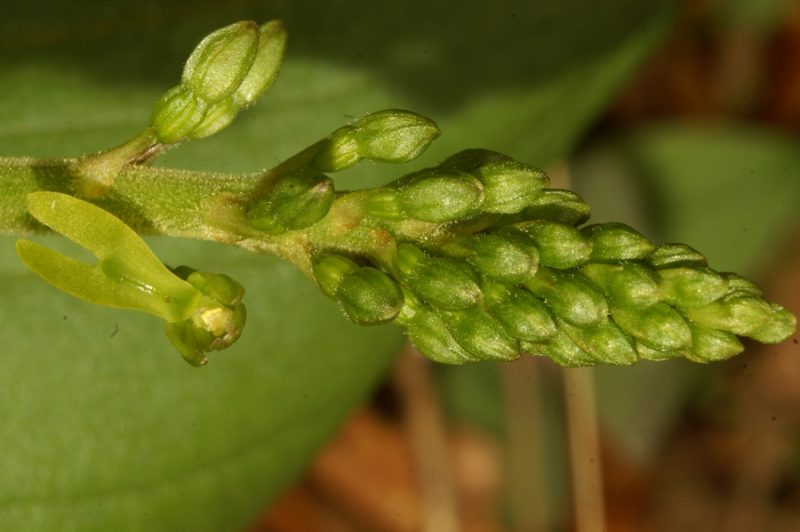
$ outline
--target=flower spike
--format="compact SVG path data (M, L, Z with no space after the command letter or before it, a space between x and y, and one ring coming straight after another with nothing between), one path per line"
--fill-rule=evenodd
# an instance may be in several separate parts
M620 222L581 226L589 217L589 207L573 192L545 188L549 179L536 169L487 150L466 150L431 168L414 172L378 188L358 193L369 239L379 231L382 246L362 255L349 251L351 259L323 259L314 273L322 289L345 304L332 288L357 269L385 282L360 299L376 313L380 308L376 294L392 294L392 313L374 314L382 319L367 320L344 308L348 318L361 323L391 320L405 327L410 340L432 360L456 364L479 360L510 360L526 352L549 357L561 365L630 364L642 359L655 360L682 357L702 363L729 357L744 349L737 336L746 336L762 342L781 342L795 332L796 318L782 307L765 301L755 285L737 275L713 271L700 253L683 244L653 245L645 236ZM335 200L330 212L339 212Z
M542 171L502 154L483 149L464 149L433 167L415 171L382 186L352 191L340 190L329 175L363 162L405 163L418 157L441 132L428 117L397 108L366 114L269 169L241 180L215 179L214 190L196 200L196 219L202 220L198 236L284 256L304 270L353 322L364 325L398 323L423 354L439 362L458 364L483 360L510 360L527 353L546 356L565 366L630 363L681 357L700 363L724 359L743 350L739 335L770 344L784 341L796 331L796 316L766 299L755 284L735 274L714 271L702 254L685 244L656 244L621 222L587 225L591 208L574 192L548 188L550 181ZM207 352L226 348L238 339L246 319L241 286L225 275L166 268L130 227L98 206L63 194L40 192L27 196L30 215L93 253L98 261L88 265L29 241L18 241L17 249L24 262L40 276L68 293L95 303L144 311L165 319L165 334L190 364L205 365ZM217 30L201 41L189 57L179 84L166 92L154 107L148 129L121 146L69 162L66 188L91 201L104 197L125 167L144 164L176 142L210 136L228 125L269 87L281 65L287 34L280 20L260 25L244 20ZM118 205L112 195L103 204Z

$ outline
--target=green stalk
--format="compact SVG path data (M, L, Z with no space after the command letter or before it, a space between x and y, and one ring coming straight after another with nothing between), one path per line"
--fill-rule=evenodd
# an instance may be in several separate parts
M394 239L387 229L411 239L419 239L442 232L439 224L408 220L376 223L367 216L365 205L373 191L359 191L339 194L327 216L309 228L270 236L253 228L245 218L246 209L285 172L303 167L311 150L305 150L272 170L247 174L229 174L180 170L137 165L126 166L121 169L104 195L92 201L119 218L141 235L163 235L213 241L263 253L275 254L290 261L311 277L311 255L318 250L340 251L369 256L388 266L392 260ZM4 192L0 198L0 234L23 234L47 230L27 213L25 198L31 192L52 191L75 195L82 181L77 169L82 159L0 158L0 187Z

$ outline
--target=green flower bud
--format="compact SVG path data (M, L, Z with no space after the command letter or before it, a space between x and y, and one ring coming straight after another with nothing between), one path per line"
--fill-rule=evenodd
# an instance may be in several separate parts
M590 224L579 231L588 239L592 246L591 260L600 262L642 259L655 248L641 233L622 223Z
M284 23L279 20L273 20L262 25L259 29L259 36L257 50L251 67L247 74L233 94L234 101L241 109L254 104L261 95L270 87L277 75L282 63L287 39L287 34Z
M336 294L347 317L358 324L375 324L387 322L396 318L400 312L404 302L404 298L399 286L384 272L372 267L364 267L344 275L338 287Z
M208 104L194 96L190 90L182 86L177 86L165 93L155 105L151 117L150 122L155 131L157 137L160 142L167 144L175 143L189 136L195 128L203 122L208 108Z
M374 161L400 163L407 162L419 156L440 133L436 124L426 117L409 111L393 110L384 110L369 114L356 121L353 125L355 129L354 137L358 147L360 156Z
M535 274L538 267L539 255L537 248L526 234L516 231L507 230L499 233L495 232L467 237L465 243L469 248L471 252L466 258L467 262L485 277L509 284L519 284Z
M666 303L661 302L652 305L639 307L616 305L612 305L612 315L614 322L629 334L651 349L662 351L676 351L688 349L692 343L691 331L687 322L678 312Z
M400 244L397 249L397 256L396 261L403 280L423 301L441 310L460 310L477 305L482 300L482 294L476 273L466 264L454 260L427 256L421 249L409 244Z
M403 324L410 340L423 355L436 362L451 364L461 364L478 360L461 347L449 331L445 323L438 313L416 301L413 295L406 293L406 303L396 321Z
M390 189L379 189L372 193L368 199L366 205L367 214L374 217L389 220L399 220L404 218L397 191Z
M686 308L705 305L723 296L728 290L727 282L718 274L709 268L701 267L674 267L657 270L661 294L665 301L675 306Z
M536 275L524 283L524 286L537 296L543 299L556 316L574 325L581 326L601 323L605 321L609 313L608 305L602 293L593 283L583 276L573 272L564 272L541 267Z
M560 269L569 269L587 262L592 252L592 245L578 230L566 224L542 220L520 223L515 226L531 236L539 250L541 264L550 267Z
M310 167L323 172L334 172L346 169L355 165L361 160L358 143L355 137L355 128L351 126L345 126L338 129L321 142L317 151L310 163Z
M571 225L579 225L590 218L590 207L575 193L571 191L558 189L547 189L542 191L538 197L523 213L526 219L534 220L539 219Z
M648 269L638 264L631 263L611 264L591 263L581 267L581 272L600 287L611 300L620 305L628 305L647 306L660 301L661 296L655 275Z
M258 202L247 213L248 220L252 226L269 234L278 234L288 229L293 230L306 228L317 222L327 214L335 198L333 182L330 178L311 169L303 169L284 176L277 182L267 197Z
M692 335L692 349L686 355L687 358L696 362L707 362L723 360L727 359L743 351L744 347L736 336L727 332L710 329L693 324L690 324Z
M436 223L445 223L463 219L475 215L478 211L483 197L481 183L469 174L453 171L442 172L435 170L425 170L400 179L394 184L398 189L398 201L402 210L408 217L418 220Z
M740 336L749 336L766 327L773 316L773 309L769 304L759 297L743 294L735 293L703 306L690 308L686 310L687 317L699 325L713 329L727 331Z
M600 324L578 327L570 324L563 320L557 319L558 328L569 336L576 345L593 359L593 363L603 363L621 365L628 365L637 361L638 357L630 339L613 323L608 320Z
M210 103L216 102L232 95L241 84L250 70L258 51L259 29L255 23L250 21L241 21L212 32L199 43L185 64L182 79L184 86L191 90L195 96L203 99Z
M484 187L484 201L481 208L484 212L510 214L519 212L530 205L540 196L542 189L549 184L549 180L545 174L539 170L516 161L499 153L481 149L470 149L461 152L447 159L440 166L441 168L454 169L470 173L479 179Z
M526 290L514 287L510 288L497 284L492 284L483 288L486 296L486 308L506 329L513 337L523 341L538 343L545 342L556 334L557 330L551 315L544 302Z
M342 282L346 275L356 271L361 267L356 263L344 257L336 255L329 255L316 260L312 266L312 270L316 281L321 290L329 297L335 298Z
M321 142L317 152L311 162L312 167L321 171L329 172L342 170L355 165L362 159L368 159L380 162L406 162L418 157L439 134L437 126L430 119L409 111L395 110L385 110L367 115L352 124L338 129Z
M796 318L791 312L776 304L769 304L773 312L770 319L765 326L750 334L750 337L757 341L764 343L779 343L785 340L795 333L797 326L797 322Z
M442 316L447 327L452 336L466 351L478 360L513 360L519 357L519 347L516 341L510 337L503 326L484 310L479 307L475 307L458 311L443 312Z
M646 261L655 268L663 268L677 266L706 266L707 262L706 258L696 250L685 244L660 244L647 256Z

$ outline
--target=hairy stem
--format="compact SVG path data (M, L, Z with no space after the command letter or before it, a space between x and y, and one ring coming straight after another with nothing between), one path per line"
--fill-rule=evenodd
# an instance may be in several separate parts
M250 205L268 192L273 182L284 174L305 166L313 150L309 148L271 170L247 174L226 174L159 168L136 164L123 166L101 197L93 199L94 203L115 215L140 234L173 236L214 241L258 252L275 254L292 262L307 274L311 275L311 258L316 252L328 250L370 256L390 269L394 240L388 230L412 238L440 233L439 224L411 221L377 222L366 215L364 205L371 191L341 192L326 217L307 229L269 235L255 229L246 221L245 214ZM85 159L0 158L0 186L4 192L0 198L0 234L20 234L45 231L27 212L25 198L30 192L51 191L80 195L85 181Z
M133 165L122 168L115 178L113 186L104 196L94 201L142 234L161 234L211 240L220 240L221 229L209 219L208 205L223 197L242 202L247 201L257 182L257 177L193 172ZM47 190L76 195L80 179L78 172L80 159L56 159L0 158L0 184L4 192L0 200L0 232L6 234L37 231L43 229L26 212L25 197L31 192ZM239 240L241 235L227 234L230 240Z

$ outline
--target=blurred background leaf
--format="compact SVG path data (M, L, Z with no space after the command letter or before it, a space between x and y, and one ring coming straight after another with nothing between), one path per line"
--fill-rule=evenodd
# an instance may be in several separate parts
M234 20L284 18L290 30L290 44L285 69L263 103L217 137L170 152L160 164L221 171L244 171L272 165L354 117L379 108L405 106L438 120L444 135L418 164L432 164L454 150L478 146L496 149L540 166L565 156L624 81L659 40L671 19L671 2L593 1L400 3L172 2L13 2L6 4L0 27L0 155L73 156L123 141L146 123L152 102L177 79L183 59L204 34ZM228 530L242 527L292 480L347 413L380 380L400 342L398 331L385 327L371 329L351 327L308 281L278 261L206 244L159 239L153 243L164 260L228 273L246 285L250 324L240 344L199 371L187 367L169 348L151 319L92 307L55 293L15 262L11 238L4 238L0 254L2 297L0 332L5 340L0 369L0 528L11 530ZM341 178L347 186L385 181L409 169L365 165ZM459 396L471 396L470 384L453 388Z

